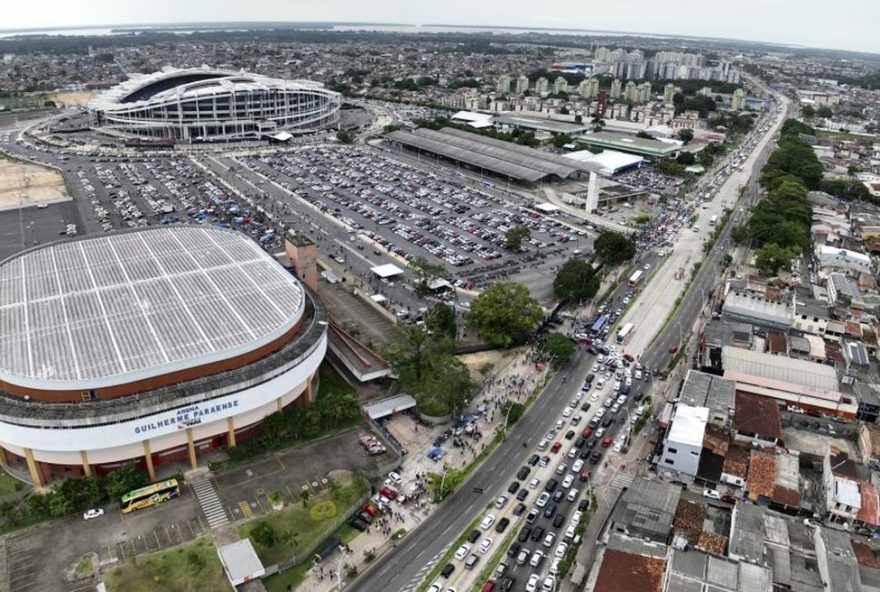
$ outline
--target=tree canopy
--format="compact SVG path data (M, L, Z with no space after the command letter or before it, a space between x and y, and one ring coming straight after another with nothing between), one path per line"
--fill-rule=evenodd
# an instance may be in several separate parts
M416 256L409 262L409 266L416 276L415 290L418 295L423 296L430 292L429 284L432 280L445 277L448 273L443 265L430 263L426 257L422 256Z
M471 304L471 308L466 317L468 325L477 330L482 337L495 346L507 347L524 343L543 317L543 312L539 304L531 295L527 287L521 284L512 282L500 282L487 287Z
M518 250L522 245L523 241L528 241L531 237L531 230L526 226L517 224L509 228L505 233L505 245L508 250Z
M636 250L633 241L621 233L611 231L607 231L600 234L594 242L594 250L605 262L611 265L615 265L631 259L634 257Z
M553 283L554 293L558 298L567 300L577 303L583 303L594 297L600 286L600 280L596 275L591 264L581 259L568 259L561 267L557 273Z
M457 333L457 329L454 309L445 303L440 302L435 304L429 309L425 318L425 325L430 332L454 341Z
M688 129L681 129L678 133L679 138L686 146L689 142L693 140L694 134L692 130Z
M559 332L550 335L545 342L542 349L550 358L554 367L558 368L564 366L571 358L577 350L577 346L571 338Z

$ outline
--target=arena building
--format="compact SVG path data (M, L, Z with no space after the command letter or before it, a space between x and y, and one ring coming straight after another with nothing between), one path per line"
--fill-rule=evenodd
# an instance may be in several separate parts
M0 454L5 464L26 466L34 483L41 485L56 476L101 475L133 459L155 480L155 466L182 460L197 468L201 452L234 445L259 433L264 417L289 405L303 405L311 401L327 343L325 310L316 296L245 234L214 227L170 226L68 240L24 251L0 263Z
M159 139L189 142L258 139L284 132L295 134L309 133L332 126L338 122L342 95L324 88L320 83L303 80L281 80L253 74L204 68L197 69L166 69L150 75L134 75L127 81L99 95L89 104L95 129L109 135L133 139Z

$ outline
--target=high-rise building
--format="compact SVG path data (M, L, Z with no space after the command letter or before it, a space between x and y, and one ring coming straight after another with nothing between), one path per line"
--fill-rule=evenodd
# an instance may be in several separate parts
M635 82L632 81L628 81L625 86L624 95L624 99L631 102L636 102L638 97L637 94L637 88Z
M743 109L745 102L745 94L743 88L737 88L733 93L732 97L731 106L732 110L736 111L740 111Z
M547 93L549 88L549 83L548 79L544 77L541 77L536 80L535 87L535 93L542 95Z
M611 83L610 89L609 96L613 101L619 98L621 94L621 81L618 79L614 79Z
M496 91L500 94L509 94L511 85L511 77L507 75L500 75L496 82Z
M529 81L528 76L522 75L517 78L515 90L516 94L521 95L525 93L529 88Z
M675 90L675 85L669 83L664 86L663 99L664 103L672 103L674 98Z
M568 90L568 82L564 77L560 76L555 79L554 84L554 93L567 92Z
M587 80L588 86L588 98L594 98L598 95L599 89L599 79L595 77L592 77Z
M646 103L651 100L652 90L652 86L650 82L645 82L638 86L638 103Z

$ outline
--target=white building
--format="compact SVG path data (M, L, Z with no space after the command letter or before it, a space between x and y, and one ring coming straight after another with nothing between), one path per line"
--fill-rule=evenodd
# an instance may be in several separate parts
M676 409L665 443L659 466L668 471L673 471L681 477L688 477L692 479L697 473L709 411L707 407L697 407L679 404Z
M858 252L826 245L818 245L815 250L815 254L821 268L828 270L837 270L871 274L873 273L873 265L869 256L863 253Z

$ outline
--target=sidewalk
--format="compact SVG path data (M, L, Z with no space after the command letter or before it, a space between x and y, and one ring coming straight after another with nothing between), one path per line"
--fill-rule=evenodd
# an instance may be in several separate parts
M396 545L395 534L412 530L428 517L436 506L427 487L426 478L428 472L441 473L445 467L463 468L479 454L505 419L499 408L506 402L525 402L534 389L542 383L549 366L540 371L529 361L534 349L530 345L513 352L501 369L495 369L494 375L484 380L481 392L473 398L469 406L471 413L482 407L485 412L473 423L474 427L472 434L461 433L457 438L451 437L442 444L443 456L438 460L431 460L427 455L434 446L434 440L451 426L424 427L407 415L396 415L384 425L409 452L402 461L401 482L397 487L408 497L405 502L391 504L387 513L375 520L368 530L355 537L348 545L348 550L341 547L325 560L309 569L307 577L297 590L312 592L326 592L344 589L344 574L349 566L355 566L360 573L367 563L366 556L371 553L377 558ZM461 441L460 447L452 445L455 440Z

